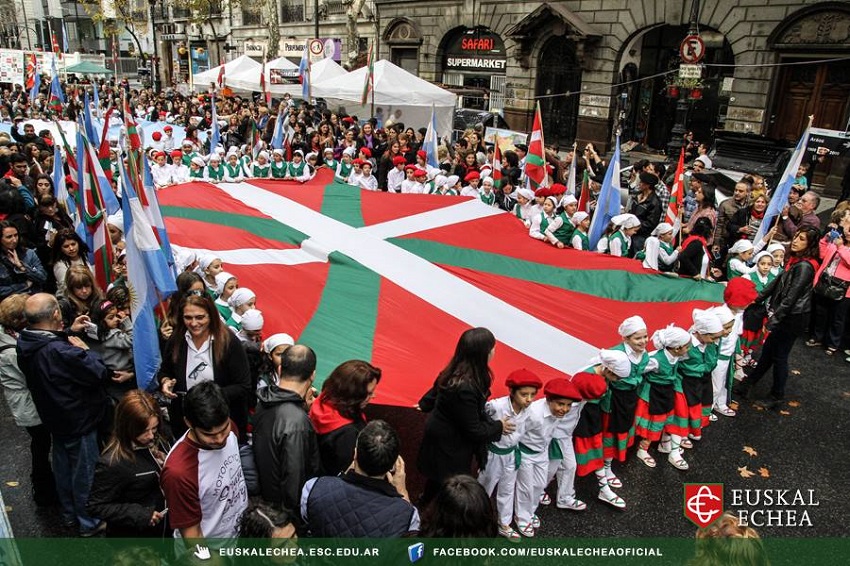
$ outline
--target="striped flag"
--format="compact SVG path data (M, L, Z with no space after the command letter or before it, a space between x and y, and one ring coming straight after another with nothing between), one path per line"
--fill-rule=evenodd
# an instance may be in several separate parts
M528 147L528 152L526 156L525 174L533 191L548 185L548 176L546 167L545 150L540 106L538 101L536 109L530 141Z
M666 212L665 221L673 226L674 240L678 238L681 227L681 213L683 205L684 160L685 155L684 148L681 148L680 156L673 180L668 206Z
M271 147L274 149L279 149L283 147L284 139L284 109L286 108L286 104L281 101L279 105L278 112L275 123L275 126L271 143Z
M117 79L119 74L118 63L119 53L118 46L116 40L116 36L113 32L111 44L112 53L113 69L115 73Z
M373 49L374 43L370 45L367 63L367 70L360 104L364 106L368 103L369 95L370 93L374 93L374 70Z
M63 161L59 144L54 144L54 164L52 173L52 177L54 188L54 196L72 220L76 230L79 226L80 221L75 200L68 192L63 165Z
M612 218L620 213L621 208L620 191L620 138L617 134L615 146L615 152L609 164L604 178L591 224L589 234L590 249L595 250L598 242L603 236L604 231Z
M178 275L170 242L166 229L158 199L156 189L151 174L149 161L146 156L142 155L143 168L144 172L143 178L142 191L138 193L140 199L151 223L156 231L157 237L167 261L175 277Z
M502 159L499 143L499 136L495 136L495 141L494 156L492 168L492 175L494 186L494 188L499 189L503 186Z
M267 61L264 53L263 63L260 76L260 89L263 95L263 99L267 105L271 105L271 93L267 89L266 78L266 67Z
M211 98L211 123L210 146L210 150L212 153L219 144L221 140L221 136L220 127L218 121L215 94L213 91Z
M141 138L138 131L136 123L133 117L133 114L125 95L123 98L123 115L128 143L128 149L132 151L140 151L142 146Z
M567 178L567 193L575 195L577 194L576 179L576 149L577 145L574 142L573 149L573 157L571 161L568 169Z
M59 45L56 34L53 30L51 33L52 49L55 55L61 60L62 58L62 52Z
M41 78L36 57L34 53L33 53L28 56L27 71L28 78L27 79L27 86L29 89L29 97L31 101L35 100L38 96L41 85Z
M589 184L590 180L588 171L586 168L583 173L582 181L578 198L577 211L582 211L590 213L590 209L589 205L590 199L590 188Z
M106 223L107 209L104 200L104 193L96 171L99 167L93 151L81 128L77 134L77 161L79 165L78 176L79 195L78 208L81 220L78 232L90 249L90 262L93 267L96 283L101 289L105 289L112 280L112 268L114 254ZM112 194L111 187L108 187L109 194Z
M69 44L68 35L66 24L63 17L61 24L62 38L62 51L67 54L70 50Z
M782 210L787 204L790 193L795 182L796 174L805 154L813 117L809 115L809 121L807 126L797 144L793 154L785 169L781 180L774 191L763 218L757 233L752 242L760 242L771 225L773 220Z
M302 99L308 102L311 98L311 64L309 54L308 44L306 42L299 66L299 76L302 86Z
M157 240L155 230L144 211L137 192L123 164L119 163L124 186L124 195L122 205L124 216L125 250L127 261L127 277L129 286L133 291L131 305L131 316L133 323L133 354L137 385L140 389L149 390L155 384L161 361L158 332L154 314L158 305L176 291L176 283L164 253Z
M422 147L426 153L426 164L435 168L439 168L438 149L438 144L436 127L436 117L434 104L432 106L432 110L430 119L427 128L425 136L422 143Z
M62 106L65 102L65 97L61 87L59 76L56 67L56 60L55 57L52 61L50 95L48 105L50 109L56 116L60 116L62 112Z

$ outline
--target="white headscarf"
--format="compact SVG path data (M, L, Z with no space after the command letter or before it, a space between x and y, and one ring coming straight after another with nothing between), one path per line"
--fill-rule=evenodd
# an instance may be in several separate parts
M657 330L652 336L652 342L656 349L677 348L689 343L691 339L690 334L685 330L670 324L666 328Z
M777 251L781 251L785 252L785 247L781 244L777 243L773 243L767 246L766 251L772 254L773 252Z
M631 374L632 366L630 360L625 352L618 350L601 350L599 354L599 361L604 368L608 369L621 378L626 378Z
M566 207L567 205L577 203L577 199L571 194L566 194L561 200L560 204L562 207Z
M229 272L222 271L215 276L216 288L215 290L218 295L221 295L227 282L231 279L237 277Z
M770 251L766 250L763 250L754 256L753 260L753 264L757 266L758 263L761 258L768 257L773 261L773 257Z
M702 334L713 334L721 332L723 330L723 326L717 315L708 310L694 309L692 313L693 321L693 325L690 331Z
M244 330L253 331L257 331L262 330L264 323L264 319L262 315L262 312L256 309L250 309L241 315L241 325Z
M729 249L728 254L738 254L747 252L754 249L753 243L746 239L742 239L735 242Z
M612 217L611 221L614 225L619 227L623 229L627 229L634 228L640 226L640 221L634 214L626 213Z
M274 351L274 349L281 345L294 345L294 339L289 335L285 333L276 333L265 340L262 346L263 350L267 355Z
M713 313L720 321L723 326L734 320L735 316L726 304L718 306L709 309L709 312Z
M656 237L673 231L673 226L666 222L660 222L652 232L651 235Z
M246 303L251 299L256 297L255 293L248 288L244 287L236 289L228 300L228 304L233 308L236 308L241 305Z
M584 211L578 211L571 216L571 221L574 226L578 226L582 222L589 217L588 213Z
M216 255L212 254L202 254L198 260L199 262L199 268L202 272L208 267L217 259L220 259Z
M618 332L621 337L625 338L641 330L647 330L646 322L639 316L635 315L624 320L618 327Z
M534 192L529 189L525 188L521 188L516 191L516 195L522 196L530 201L534 201Z

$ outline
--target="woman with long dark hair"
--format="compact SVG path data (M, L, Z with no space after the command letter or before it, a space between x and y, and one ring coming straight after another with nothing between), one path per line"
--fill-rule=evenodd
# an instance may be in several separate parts
M748 396L753 386L773 367L773 384L769 396L764 404L774 410L781 406L788 377L788 359L797 337L803 334L808 327L812 304L813 288L818 265L819 230L810 227L797 230L791 242L791 256L785 267L785 271L765 288L755 301L767 303L768 319L766 327L770 333L763 346L762 353L757 366L734 390L739 395Z
M716 271L711 269L711 258L708 240L713 233L713 224L709 218L699 218L694 224L690 234L682 243L682 250L679 255L679 265L678 272L680 276L698 279L706 279Z
M128 391L116 407L113 434L97 463L87 508L88 513L107 522L107 536L126 537L161 537L168 531L164 497L159 485L159 475L166 455L160 450L159 421L159 407L151 395L141 390Z
M483 468L486 462L486 445L515 430L515 424L507 419L494 420L485 413L485 403L490 394L493 376L488 364L495 352L495 336L487 328L474 328L466 331L461 335L452 358L446 367L441 371L432 387L419 401L418 408L424 412L429 413L418 457L418 468L428 480L420 503L426 503L432 499L445 479L452 475L471 473L473 456L477 460L479 468Z
M431 538L495 538L498 534L498 523L491 500L486 491L475 479L468 475L455 475L442 483L423 519L421 536Z
M190 388L204 381L213 381L219 385L228 401L231 417L237 426L243 441L246 437L249 397L252 393L250 370L246 353L240 342L221 320L217 309L209 295L187 295L181 301L174 331L164 349L160 374L160 389L165 397L171 399L169 410L170 422L175 438L187 431L183 418L182 399Z
M47 280L47 275L35 251L24 246L19 237L19 231L17 226L8 220L3 220L0 224L0 300L17 293L32 294L40 292Z
M363 411L373 397L382 375L380 369L363 360L350 360L343 363L333 370L323 385L321 393L310 408L309 415L318 436L320 454L323 468L326 475L336 475L345 471L352 462L358 434L366 426L366 419Z

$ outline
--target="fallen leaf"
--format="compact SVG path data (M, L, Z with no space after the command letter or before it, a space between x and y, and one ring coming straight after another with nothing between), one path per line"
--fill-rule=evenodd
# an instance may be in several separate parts
M798 370L791 370L791 374L794 375L799 375L802 373Z
M790 401L786 404L791 407L798 407L802 404L798 401Z
M728 404L729 408L730 408L737 411L739 407L739 403L735 401L733 401ZM847 396L850 396L850 392L849 393L848 391Z
M784 416L790 416L791 414L792 413L786 410L780 410L779 413Z
M12 510L12 506L6 505L5 507L5 511L7 512L11 512Z
M760 467L758 471L759 475L763 478L769 478L770 474L768 469L764 467Z
M763 411L765 410L763 406L754 404L753 407L756 411Z
M17 487L19 486L19 482L15 481L10 481L6 482L6 485L10 487Z
M737 468L739 475L743 478L747 479L752 477L756 474L755 473L751 471L750 471L746 466Z
M758 456L758 452L753 448L749 446L744 446L743 451L750 455L752 457Z
M842 397L846 398L850 398L850 391L846 391L841 393Z

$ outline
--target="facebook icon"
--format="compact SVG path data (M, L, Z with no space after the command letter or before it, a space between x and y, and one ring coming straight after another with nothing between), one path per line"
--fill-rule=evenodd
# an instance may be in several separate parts
M411 563L415 563L424 557L424 544L420 542L410 545L408 548L408 556Z

